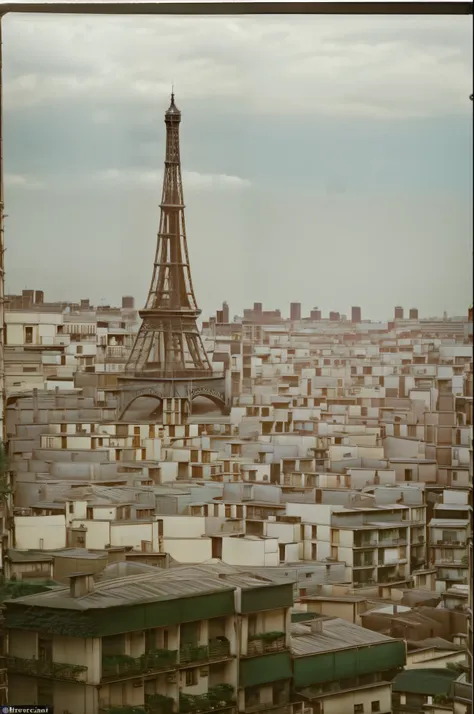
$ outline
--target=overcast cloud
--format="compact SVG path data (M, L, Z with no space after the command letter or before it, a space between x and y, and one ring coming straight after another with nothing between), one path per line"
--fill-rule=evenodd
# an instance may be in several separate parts
M197 297L205 315L227 299L233 315L256 300L287 313L290 300L303 301L306 312L314 306L347 312L352 304L361 305L366 316L378 319L390 315L394 305L418 306L422 314L464 314L471 299L472 207L472 57L470 18L283 17L227 18L130 17L125 18L9 16L3 22L4 104L7 290L44 289L49 300L89 297L94 301L117 302L121 295L132 294L142 304L150 281L158 221L165 133L163 120L172 82L182 114L182 154L189 248Z

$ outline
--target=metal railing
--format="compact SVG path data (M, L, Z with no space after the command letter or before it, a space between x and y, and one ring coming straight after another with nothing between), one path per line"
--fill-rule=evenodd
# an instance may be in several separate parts
M123 655L119 656L104 656L102 659L102 681L117 679L125 677L129 677L172 669L177 666L177 650L159 650L154 652L146 653L137 658L128 657Z
M247 654L250 656L267 653L280 651L286 648L285 634L280 634L273 638L269 638L264 632L263 634L254 636L248 641Z
M195 662L202 662L230 657L230 642L226 639L210 641L208 645L195 646L191 645L183 645L180 650L179 659L180 664L189 664Z

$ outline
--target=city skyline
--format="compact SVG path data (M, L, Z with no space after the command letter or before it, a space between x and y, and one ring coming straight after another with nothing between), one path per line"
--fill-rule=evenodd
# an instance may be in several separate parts
M465 314L471 299L471 271L466 259L472 233L471 178L470 30L468 18L391 18L390 23L380 18L140 18L6 18L4 24L6 244L6 292L46 286L51 299L70 299L72 294L113 303L123 294L134 294L138 307L144 302L158 224L164 141L162 115L173 80L183 117L182 154L190 256L198 301L206 317L225 299L234 315L256 299L274 309L298 300L309 310L314 305L348 314L356 296L365 317L387 320L396 304L418 308L421 316ZM279 83L272 80L272 68L280 68ZM384 85L377 77L385 61Z

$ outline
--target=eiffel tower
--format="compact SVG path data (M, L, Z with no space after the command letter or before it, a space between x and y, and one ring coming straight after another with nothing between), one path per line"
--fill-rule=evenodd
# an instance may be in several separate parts
M223 412L227 411L228 403L224 376L215 376L198 329L197 320L200 314L193 288L187 245L180 155L179 134L181 115L172 93L171 103L165 114L166 136L166 148L160 219L152 279L145 307L139 312L142 322L123 374L119 378L119 394L118 417L123 418L131 404L139 397L153 397L160 400L163 406L163 423L174 424L181 423L190 412L192 400L198 396L205 396L219 406Z

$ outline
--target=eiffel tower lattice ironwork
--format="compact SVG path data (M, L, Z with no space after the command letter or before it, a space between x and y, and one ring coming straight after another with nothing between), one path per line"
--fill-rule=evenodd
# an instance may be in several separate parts
M182 400L184 411L189 411L190 403L195 396L207 396L224 409L227 405L224 377L215 375L201 338L197 323L200 314L193 288L187 244L180 154L179 131L181 116L172 93L171 103L165 114L166 136L166 148L160 219L152 279L145 307L139 312L142 322L122 377L119 381L120 388L119 411L121 416L138 396L154 396L164 400Z

